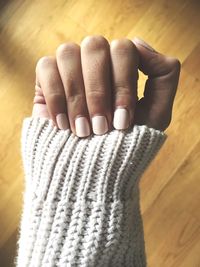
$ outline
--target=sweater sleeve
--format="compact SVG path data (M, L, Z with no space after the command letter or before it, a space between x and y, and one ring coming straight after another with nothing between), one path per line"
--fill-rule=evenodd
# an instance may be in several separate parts
M19 267L53 267L57 266L104 267L142 267L146 266L145 249L143 235L143 228L139 203L139 188L138 183L142 173L159 150L166 139L166 135L162 132L146 126L135 126L127 130L114 130L101 136L93 135L86 138L79 138L69 130L60 130L56 128L51 120L44 118L30 118L24 118L21 137L22 159L25 177L25 187L23 195L23 209L19 228L15 264Z

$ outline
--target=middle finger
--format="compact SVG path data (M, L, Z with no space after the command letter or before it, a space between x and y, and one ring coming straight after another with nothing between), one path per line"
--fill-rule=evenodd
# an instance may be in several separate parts
M104 37L100 36L89 36L84 39L81 44L81 56L83 77L84 79L86 97L88 109L92 123L93 133L100 135L105 133L112 128L112 114L111 92L110 69L110 58L109 43Z

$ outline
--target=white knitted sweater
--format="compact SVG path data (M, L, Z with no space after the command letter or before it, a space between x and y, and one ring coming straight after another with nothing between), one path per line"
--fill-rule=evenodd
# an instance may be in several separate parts
M18 249L14 264L19 267L54 267L58 266L69 267L142 267L146 266L145 247L143 233L143 227L140 210L138 181L142 173L158 151L167 137L163 132L144 126L135 126L131 129L125 130L114 130L101 136L93 135L86 138L80 138L76 136L69 130L59 130L54 126L52 121L45 118L30 118L24 118L22 132L22 155L25 178L25 185L23 209L18 238Z

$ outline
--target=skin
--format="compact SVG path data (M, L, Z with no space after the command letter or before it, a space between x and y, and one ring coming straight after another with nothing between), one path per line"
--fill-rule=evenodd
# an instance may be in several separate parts
M75 119L80 116L86 116L90 124L90 134L93 134L91 120L94 115L102 115L106 116L109 128L108 131L114 130L113 123L114 110L118 107L124 107L129 111L130 128L135 124L144 125L163 131L168 127L171 121L173 104L177 89L180 72L180 63L178 59L164 55L154 50L151 46L140 39L136 38L130 40L125 38L114 40L110 43L102 36L95 35L84 38L80 45L72 42L62 44L58 47L54 56L45 56L38 60L36 67L36 81L34 102L32 116L35 117L45 117L53 120L57 128L56 115L60 113L65 113L72 132L76 135L75 123ZM138 101L137 92L138 70L142 71L147 77L143 98Z

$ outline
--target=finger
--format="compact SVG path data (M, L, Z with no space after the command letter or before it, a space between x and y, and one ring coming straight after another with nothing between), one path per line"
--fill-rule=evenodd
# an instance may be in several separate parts
M46 103L41 87L38 79L36 74L35 91L35 96L33 102L34 106L33 104L32 116L35 117L42 117L50 119L50 116L47 107Z
M112 109L111 92L110 69L110 57L109 44L106 39L101 36L89 36L84 39L81 44L81 55L82 69L86 94L86 98L88 109L92 123L92 128L94 133L100 135L105 133L112 128Z
M138 49L139 55L139 68L144 74L149 75L145 86L144 97L140 103L138 111L138 118L141 123L150 122L150 127L158 128L163 130L167 128L171 120L173 104L177 89L180 71L180 62L175 58L163 55L157 52L145 42L139 38L135 38L133 41ZM141 108L145 107L145 112L141 112Z
M34 104L38 103L36 104L46 104L45 98L42 90L41 85L39 81L39 77L38 79L37 74L36 72L35 88L35 96L33 102Z
M57 63L60 74L65 91L67 102L67 108L70 125L71 129L76 135L80 137L85 137L91 134L90 125L90 120L87 108L84 85L83 80L82 70L81 66L80 49L79 45L72 43L66 43L59 46L56 53Z
M66 102L64 90L59 73L57 68L56 59L53 57L42 57L38 62L36 68L36 74L40 84L47 106L47 108L51 118L57 126L61 129L68 129L69 127L68 119L67 117Z
M129 127L129 126L133 124L134 110L136 105L137 99L137 91L138 69L138 53L136 48L132 41L127 39L121 39L119 40L115 40L111 42L110 50L112 66L112 76L114 96L114 106L115 110L113 122L113 126L117 129L125 129Z

